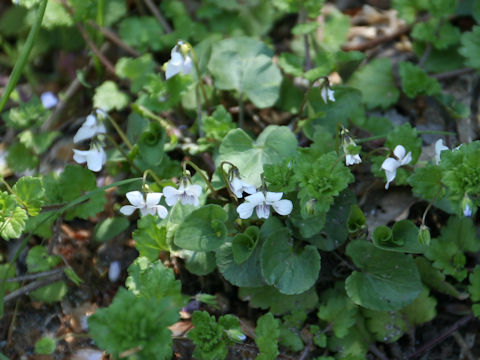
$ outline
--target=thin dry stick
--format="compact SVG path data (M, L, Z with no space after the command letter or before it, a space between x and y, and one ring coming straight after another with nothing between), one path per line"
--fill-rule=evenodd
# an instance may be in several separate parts
M116 33L109 29L104 27L99 26L98 24L93 21L89 20L87 25L91 26L98 31L102 33L105 37L106 38L116 45L124 50L131 55L135 57L140 57L142 54L138 51L127 44L121 39L120 39Z
M458 331L453 332L453 336L455 339L457 343L462 349L463 353L468 359L469 360L476 360L471 351L470 352L470 348L461 335Z
M459 76L472 73L476 71L475 69L469 68L463 68L459 69L442 73L435 74L431 74L430 76L437 79L437 80L441 80Z
M97 47L93 41L90 38L86 30L78 21L75 25L79 31L82 37L85 41L90 49L97 57L107 70L111 73L116 76L115 69L113 65L106 57ZM69 14L74 18L74 12L72 8L67 4L66 0L61 0L62 4Z
M43 277L46 277L64 271L64 270L63 266L62 268L57 268L52 270L41 272L30 274L9 278L6 279L6 282L17 282L33 280Z
M166 33L171 33L172 29L166 20L152 0L144 0L145 3L154 16L155 16L163 28Z
M28 294L33 291L40 288L51 284L57 281L64 279L64 272L63 271L54 274L48 278L44 279L37 280L23 287L8 294L4 298L4 302L7 303L11 301L20 296Z
M408 359L412 359L418 357L424 352L432 348L438 344L451 335L461 327L465 325L474 318L473 313L462 318L456 322L453 326L448 329L441 335L431 340L422 346L412 354L408 356Z
M369 347L369 351L373 353L375 356L381 360L388 360L388 359L383 352L382 352L377 348L375 344L370 344Z

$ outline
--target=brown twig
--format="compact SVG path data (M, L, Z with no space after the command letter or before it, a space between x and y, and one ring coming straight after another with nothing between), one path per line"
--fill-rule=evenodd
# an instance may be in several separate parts
M171 33L172 29L167 21L158 9L156 5L154 4L152 0L144 0L145 3L149 9L159 22L162 27L166 33Z
M75 25L79 31L82 37L87 44L90 49L97 57L107 70L111 73L116 76L115 69L113 65L99 49L91 39L84 27L80 23L76 22ZM61 0L61 2L64 7L71 16L74 17L74 12L72 8L67 4L66 0Z
M127 44L121 39L120 39L116 33L109 29L104 27L99 26L96 22L89 20L88 25L92 27L96 30L102 33L105 37L106 38L116 45L124 50L131 55L135 57L140 57L142 54L138 51Z
M453 336L455 339L457 343L461 348L463 353L468 359L469 360L475 360L475 358L470 350L470 348L461 335L458 331L453 332Z
M41 272L30 274L9 278L6 279L6 282L17 282L33 280L43 277L46 277L64 271L64 268L57 268L52 270Z
M412 354L408 356L408 359L412 359L417 357L426 351L432 348L447 338L451 335L461 327L465 325L474 318L473 313L464 317L459 320L451 327L439 336L431 340L422 346Z
M442 80L446 79L463 75L472 73L476 71L476 69L470 68L463 68L455 70L436 74L432 74L429 76L435 78L438 80Z
M385 35L360 44L355 44L349 45L347 44L341 47L343 51L362 51L370 49L375 47L379 45L393 40L402 35L408 33L412 29L412 25L409 25L401 27L391 34Z
M375 344L370 344L369 347L369 351L373 353L375 356L381 360L388 360L388 359L383 352L382 352L377 348Z
M4 302L7 303L23 295L29 294L31 292L42 287L49 285L65 278L64 271L55 273L51 276L45 279L37 280L23 287L8 294L4 298Z

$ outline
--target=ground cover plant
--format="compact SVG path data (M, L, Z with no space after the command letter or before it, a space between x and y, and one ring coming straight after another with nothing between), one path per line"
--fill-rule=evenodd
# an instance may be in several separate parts
M0 152L0 359L338 359L472 359L479 356L480 278L480 244L478 214L480 203L479 79L480 63L480 2L471 0L404 0L360 2L305 0L190 1L170 0L17 0L0 4Z

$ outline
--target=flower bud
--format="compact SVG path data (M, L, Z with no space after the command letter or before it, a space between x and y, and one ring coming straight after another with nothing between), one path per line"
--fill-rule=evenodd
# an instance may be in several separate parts
M420 225L420 230L418 234L418 240L420 244L427 245L427 247L430 243L431 237L430 232L428 227L424 225Z
M470 198L466 195L465 195L463 199L461 204L463 213L465 217L471 217L472 215L473 208L473 204Z

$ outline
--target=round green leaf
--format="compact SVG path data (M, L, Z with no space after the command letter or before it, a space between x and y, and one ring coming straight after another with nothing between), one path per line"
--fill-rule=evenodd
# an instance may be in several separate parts
M37 341L35 344L35 353L37 354L44 355L48 355L53 354L56 348L56 339L49 336L45 336Z
M208 274L212 272L216 267L215 253L211 252L198 252L194 251L184 250L182 253L184 254L186 262L185 264L188 271L194 274L199 276L203 276Z
M174 241L176 245L184 249L198 251L211 251L220 247L224 241L227 230L224 224L228 217L227 213L218 205L211 204L202 207L191 212L180 225L175 235Z
M315 247L310 245L306 246L302 249L295 249L291 243L289 233L283 230L271 235L263 245L261 253L261 263L262 273L267 284L275 286L280 292L288 295L299 294L304 292L311 288L315 283L318 277L321 261L319 254Z
M241 264L235 263L232 247L232 243L229 242L221 246L219 250L217 251L216 256L217 265L222 275L233 285L241 287L260 287L266 285L262 277L260 265L260 244L258 244L249 258Z
M258 137L255 142L241 129L230 130L222 141L219 150L219 155L215 162L218 169L222 161L228 161L234 164L238 168L243 179L250 184L258 186L261 185L260 175L263 171L264 165L277 163L291 156L296 153L298 144L295 136L288 127L271 125L266 128ZM220 171L216 171L217 179L222 177L218 177Z
M409 304L418 296L422 289L422 285L417 268L411 257L403 254L385 251L377 248L369 242L362 240L358 240L350 243L347 247L346 253L351 257L356 266L360 268L361 272L355 271L347 278L345 286L348 295L354 303L369 309L376 310L397 310Z
M257 107L262 108L271 106L278 100L282 78L279 68L272 61L271 57L272 51L261 42L251 38L241 37L223 40L214 45L208 68L215 78L215 86L220 89L227 90L236 90L241 94L245 94Z

